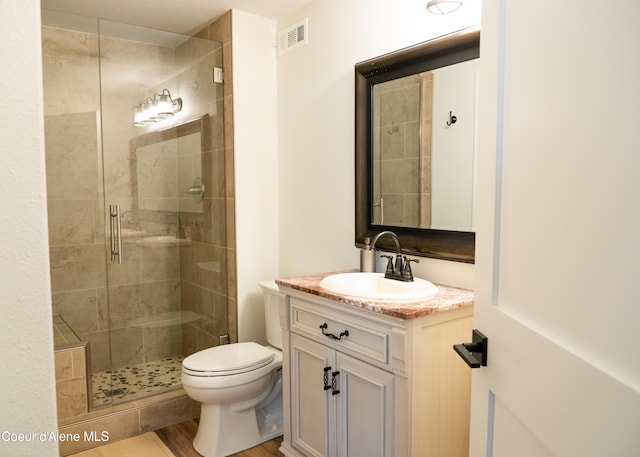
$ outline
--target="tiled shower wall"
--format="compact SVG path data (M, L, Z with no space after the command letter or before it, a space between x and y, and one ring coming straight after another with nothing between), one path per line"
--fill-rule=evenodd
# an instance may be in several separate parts
M101 42L103 97L100 101L98 46L98 36L92 34L44 26L42 30L46 145L51 269L54 313L62 316L82 339L90 342L92 371L121 366L194 351L217 344L219 335L227 334L236 342L235 261L233 215L233 161L232 126L218 122L231 108L230 70L227 69L225 87L211 84L211 67L220 65L222 49L208 41L188 40L174 49L112 38L104 38ZM134 212L135 181L132 177L130 139L144 132L131 126L132 108L137 100L167 86L184 100L185 116L208 114L211 121L209 148L203 152L203 179L207 186L203 214L180 213L175 217L165 214L143 216ZM125 237L125 257L122 265L106 264L101 155L101 138L103 142L107 203L120 203L123 213L123 229L190 234L191 244L146 249ZM117 85L117 76L135 66L149 69L180 68L179 74L167 80L144 81L140 84L153 83L148 93L137 85ZM230 69L230 16L228 12L197 36L222 42L225 49L225 67ZM188 88L197 80L199 89ZM107 351L111 340L112 354ZM109 289L106 280L109 268Z
M87 413L88 412L87 391L86 346L63 348L55 351L56 389L58 420Z

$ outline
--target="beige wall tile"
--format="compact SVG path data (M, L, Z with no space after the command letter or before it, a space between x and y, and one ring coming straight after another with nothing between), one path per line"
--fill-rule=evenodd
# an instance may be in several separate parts
M75 348L71 350L72 355L73 373L72 372L73 377L86 379L87 374L86 369L87 369L86 358L86 349L83 347L79 348Z
M144 341L143 334L144 328L141 326L112 329L111 334L111 359L112 363L111 367L115 368L142 363L144 362Z
M94 209L96 205L94 200L48 200L48 206L49 228L49 242L51 246L82 244L95 243L95 218Z
M52 294L52 304L54 314L59 314L71 328L75 333L81 333L94 332L98 330L98 306L96 293L96 289L82 289L80 290L72 290L57 292Z
M69 379L62 381L56 382L56 389L57 407L58 419L76 416L88 412L87 395L87 386L86 379L84 378Z
M55 372L55 376L57 381L61 381L71 379L73 376L73 368L72 355L71 350L59 350L54 353Z
M50 254L52 292L64 291L78 289L96 288L104 285L106 281L106 274L104 260L105 250L104 245L96 244L90 245L81 245L58 247L50 247Z
M182 354L182 327L180 319L176 319L153 323L144 326L144 358L145 362L163 359L165 358L178 356Z
M179 246L142 246L140 250L140 258L141 282L172 280L176 280L180 279Z
M87 60L96 58L96 49L97 38L95 34L84 33L55 27L42 26L42 53L46 56L53 56L59 59L64 59ZM95 31L97 31L97 22L96 27Z

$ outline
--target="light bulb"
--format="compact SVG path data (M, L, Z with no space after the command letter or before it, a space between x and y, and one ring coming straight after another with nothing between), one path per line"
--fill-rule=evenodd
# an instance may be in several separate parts
M140 104L136 107L134 115L134 126L139 127L143 127L147 124L144 123L145 118L144 117L144 112L142 104Z
M157 115L159 119L165 119L173 116L174 108L170 96L165 94L160 95L156 95L157 107Z
M155 122L153 118L154 114L152 107L152 99L148 98L147 101L143 102L142 106L143 108L142 123L145 125L149 125Z

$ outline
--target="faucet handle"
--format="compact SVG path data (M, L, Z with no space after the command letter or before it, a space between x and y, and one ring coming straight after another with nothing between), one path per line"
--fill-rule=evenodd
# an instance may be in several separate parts
M404 267L402 271L403 276L411 278L411 280L413 280L413 276L411 268L411 262L414 262L419 263L419 259L412 259L406 256L404 256Z
M393 262L393 256L391 255L384 255L384 254L380 256L388 259L388 260L385 273L393 273L395 272Z

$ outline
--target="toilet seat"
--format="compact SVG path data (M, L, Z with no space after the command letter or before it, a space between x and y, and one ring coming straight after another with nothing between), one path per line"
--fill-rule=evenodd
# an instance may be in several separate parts
M229 376L256 370L269 364L274 360L274 353L272 350L253 342L244 342L213 347L193 354L185 358L182 363L184 373L191 376L202 377L208 377Z

